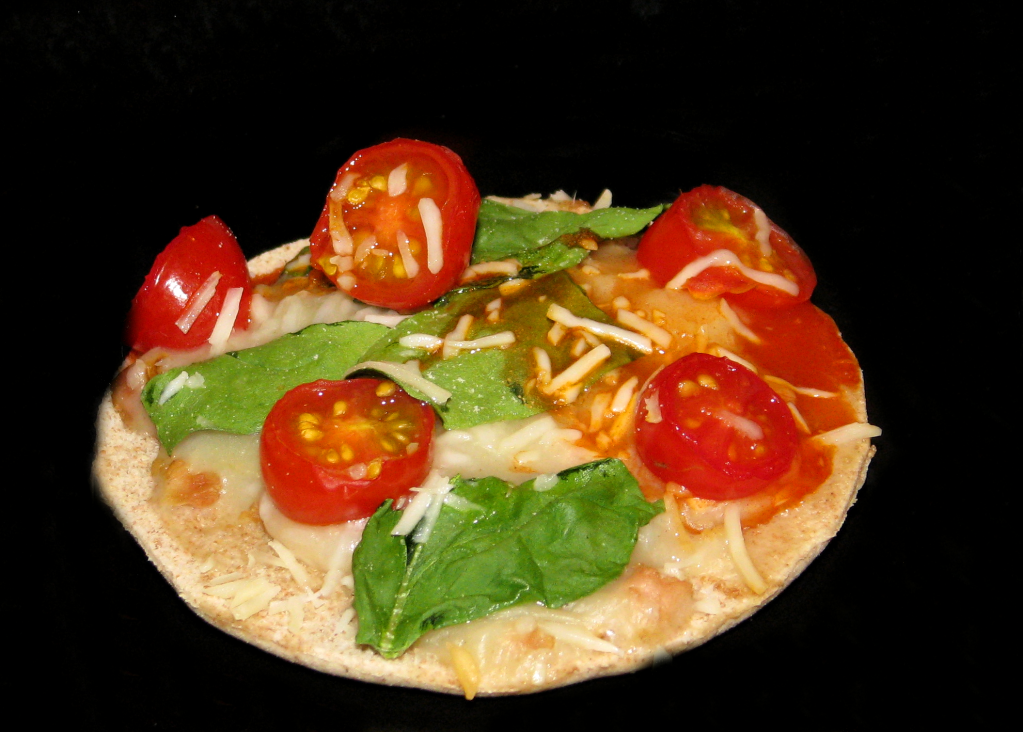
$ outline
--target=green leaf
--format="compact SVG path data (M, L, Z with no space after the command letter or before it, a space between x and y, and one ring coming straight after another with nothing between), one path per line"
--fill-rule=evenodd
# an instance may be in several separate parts
M562 211L533 212L485 199L481 205L472 257L473 264L510 258L517 258L523 266L524 272L521 276L536 276L572 266L582 261L588 252L575 244L586 233L601 239L618 238L637 234L662 212L663 205L641 210L619 207L595 210L584 214Z
M590 594L620 575L630 559L640 528L664 508L647 502L633 477L619 460L606 459L563 471L554 487L543 491L534 490L532 480L516 487L494 477L468 481L455 478L452 493L470 501L473 507L457 509L444 504L425 544L414 544L411 537L390 536L402 513L384 504L369 521L353 559L355 606L359 620L358 642L371 645L387 658L397 657L426 631L484 617L498 610L525 603L541 603L554 609Z
M147 383L142 393L142 402L156 425L160 441L169 452L191 432L207 429L242 434L258 432L274 403L291 388L320 379L342 379L346 370L359 361L366 349L390 330L386 326L362 321L310 326L296 333L285 335L265 345L230 353L158 375ZM197 388L183 388L163 404L158 403L165 387L182 372L202 375L203 385Z
M488 323L485 306L500 295L496 289L464 289L452 292L431 309L416 314L399 324L366 353L364 360L402 363L415 359L422 363L422 376L451 392L449 401L434 404L447 429L463 429L495 421L522 418L547 411L554 404L550 399L527 385L536 374L533 347L542 347L549 353L555 374L577 359L571 353L571 338L554 347L545 337L552 324L546 314L551 303L558 303L578 316L606 323L612 322L564 272L558 272L530 282L514 294L504 297L499 323ZM511 346L463 352L446 359L422 350L402 346L398 341L406 335L423 334L445 337L464 314L472 314L476 320L468 338L474 339L508 330L514 331L516 342ZM591 383L608 371L632 360L636 355L620 344L608 342L612 355L585 383ZM412 393L415 389L398 377L392 377Z

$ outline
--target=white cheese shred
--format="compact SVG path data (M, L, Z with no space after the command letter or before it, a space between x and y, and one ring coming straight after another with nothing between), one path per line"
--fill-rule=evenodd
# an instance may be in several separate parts
M592 206L593 210L605 209L610 207L612 202L612 192L608 189L604 189Z
M185 371L182 371L166 385L158 400L158 405L163 405L180 391L185 385L189 378L189 374Z
M438 404L448 401L452 395L449 391L423 377L415 365L376 361L367 361L355 365L345 373L346 377L354 372L367 369L377 371L397 381L402 382L426 396L430 401Z
M670 344L672 340L672 336L670 332L663 328L629 310L623 309L619 309L616 314L618 321L629 328L636 331L650 339L653 343L662 348L667 348Z
M771 231L769 219L761 208L754 206L754 222L756 226L756 231L755 238L758 243L761 252L764 257L770 256L773 250L770 241L770 235Z
M436 274L442 269L444 262L442 245L443 237L443 227L440 209L432 198L421 198L418 204L418 208L424 227L427 242L427 267L431 273Z
M880 436L881 430L879 427L865 423L851 423L814 436L815 440L831 445L839 445L862 439L869 439L875 437Z
M546 393L553 393L581 381L593 370L606 360L611 357L611 351L605 344L601 344L586 353L553 378L543 389Z
M724 298L719 299L719 311L732 328L741 336L755 344L760 344L762 341L760 337L745 324Z
M228 289L220 314L208 341L213 348L220 348L225 345L233 330L235 322L239 312L243 291L242 287Z
M542 620L537 623L537 627L557 639L585 649L620 655L624 652L612 643L601 638L582 626L549 620Z
M549 319L568 328L578 328L588 333L616 341L631 347L645 354L650 354L653 350L653 343L649 337L626 329L587 318L578 317L566 308L557 304L551 304L546 315Z
M438 349L444 344L444 340L436 336L425 334L409 334L398 339L399 345L408 348L412 348L424 350L432 352Z
M747 586L757 594L762 594L768 587L754 565L747 551L742 529L740 515L741 508L739 503L729 501L724 510L724 523L728 548L732 559L735 565Z
M733 352L716 344L708 348L708 352L712 355L726 358L734 362L747 368L754 373L758 373L758 369L754 364L747 360L742 358Z
M175 324L182 333L187 334L196 320L215 295L216 287L221 277L220 271L214 271L191 297L187 302L184 311Z
M407 163L403 163L392 170L388 176L387 185L388 196L399 196L407 190L407 175L408 167Z
M290 549L279 541L274 540L269 542L269 546L278 555L285 567L291 574L295 580L300 586L309 587L309 577L307 572Z
M410 242L407 236L404 232L399 230L396 235L401 260L407 276L410 279L415 278L419 272L419 265L412 252Z
M734 253L726 249L720 249L712 252L691 262L684 267L666 284L665 289L680 289L691 279L707 269L715 267L731 267L737 269L750 280L779 290L793 296L798 295L799 291L798 286L793 282L780 275L761 271L745 266Z

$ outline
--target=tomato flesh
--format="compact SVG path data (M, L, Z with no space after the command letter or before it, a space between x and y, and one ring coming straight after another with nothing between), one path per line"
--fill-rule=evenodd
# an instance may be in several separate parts
M244 254L230 229L217 216L209 216L190 226L184 227L157 257L141 288L135 296L128 319L125 336L126 341L135 351L144 352L156 347L172 349L194 349L207 343L217 322L229 289L243 288L242 297L234 328L245 329L248 325L252 286ZM180 322L204 286L215 273L219 274L213 296L190 324Z
M744 497L762 490L788 470L796 453L798 441L794 420L787 406L767 384L749 369L728 359L695 352L678 360L656 374L648 384L639 403L636 421L636 447L642 462L662 480L678 483L698 497L719 500Z
M396 499L422 483L429 470L435 416L431 406L416 400L391 381L367 378L338 381L321 380L295 387L277 402L266 419L260 441L261 468L266 488L280 511L293 520L307 524L324 525L368 517L387 499Z
M701 258L721 250L731 251L747 270L783 278L796 286L780 286L758 281L736 266L712 266L704 269L681 285L697 298L708 298L722 295L736 304L752 308L788 307L809 300L816 283L816 275L809 260L788 234L758 213L759 209L752 201L725 188L704 185L679 196L669 209L654 221L642 238L637 253L640 262L661 286L666 285L688 265Z
M480 202L478 188L459 157L446 147L414 140L398 139L359 151L341 168L311 238L313 265L323 271L339 288L365 303L406 311L429 303L452 289L469 262ZM439 225L429 225L432 217Z

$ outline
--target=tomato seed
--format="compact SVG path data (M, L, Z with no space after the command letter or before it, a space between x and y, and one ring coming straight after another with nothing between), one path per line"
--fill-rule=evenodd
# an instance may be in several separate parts
M314 428L305 428L300 430L300 434L303 440L310 442L315 442L323 438L323 432Z
M716 380L710 374L702 374L697 377L697 382L702 386L714 390L718 390L719 386Z

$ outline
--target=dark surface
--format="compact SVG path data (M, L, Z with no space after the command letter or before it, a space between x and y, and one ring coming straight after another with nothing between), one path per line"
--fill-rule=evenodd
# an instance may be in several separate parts
M1022 79L1001 18L983 2L954 7L923 2L895 17L889 5L673 3L650 0L606 4L521 2L504 11L479 11L473 3L337 3L293 2L26 4L2 14L0 72L8 133L2 194L18 347L29 344L29 385L14 380L15 463L31 477L10 482L4 617L17 679L9 699L35 716L114 729L292 729L401 730L616 727L740 728L768 723L795 729L855 730L902 724L993 722L1008 687L994 667L1016 625L1007 539L1019 477L1003 478L1002 467L1014 466L1020 402L1020 197L1017 122L1006 110ZM864 367L871 422L884 429L867 482L841 533L798 581L755 617L707 645L652 669L523 698L465 700L338 679L289 664L213 630L185 607L94 493L90 478L94 411L122 357L119 328L152 260L180 227L217 213L233 228L248 256L309 234L337 168L357 149L401 134L447 144L461 154L484 194L517 195L561 189L592 199L607 186L621 205L648 205L704 182L726 185L756 201L809 252L821 281L813 300L833 316ZM61 294L54 313L37 320L38 287Z

